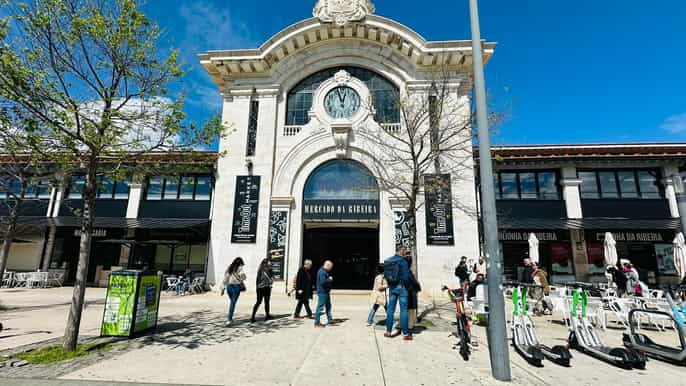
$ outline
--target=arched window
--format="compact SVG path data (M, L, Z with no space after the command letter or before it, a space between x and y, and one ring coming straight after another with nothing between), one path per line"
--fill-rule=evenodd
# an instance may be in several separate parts
M379 189L376 179L367 168L355 161L349 160L335 160L324 163L312 172L306 183L304 191L304 200L379 200Z
M399 89L387 79L372 71L357 67L336 67L320 71L307 77L288 92L286 125L306 125L309 121L308 114L312 106L314 93L321 84L340 70L345 70L354 77L361 80L368 88L372 96L372 103L376 111L375 120L380 123L400 123L400 115L398 104Z

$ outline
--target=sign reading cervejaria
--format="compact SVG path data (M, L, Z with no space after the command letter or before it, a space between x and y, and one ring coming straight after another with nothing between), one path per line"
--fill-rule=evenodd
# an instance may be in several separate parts
M286 235L288 219L288 212L284 211L272 211L270 217L270 222L269 251L273 272L276 279L284 279L284 260L286 244Z
M451 181L450 175L429 174L424 176L425 193L426 201L426 218L427 240L427 245L454 245L452 206Z
M260 176L237 176L234 209L231 243L256 243L257 222L260 187Z
M379 218L379 200L306 200L304 204L303 215L306 220L373 220Z

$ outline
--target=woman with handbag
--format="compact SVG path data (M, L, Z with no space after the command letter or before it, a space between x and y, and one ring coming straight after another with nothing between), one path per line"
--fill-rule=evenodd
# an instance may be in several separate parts
M233 317L235 309L240 293L246 290L244 282L246 279L246 275L243 270L244 262L241 257L236 257L225 272L223 283L230 301L227 319L224 326L230 326L233 322Z
M271 320L270 309L270 299L272 287L274 281L271 263L269 258L264 258L260 264L257 274L256 282L257 292L257 300L253 308L251 320L251 324L255 322L255 315L263 300L265 305L265 321Z

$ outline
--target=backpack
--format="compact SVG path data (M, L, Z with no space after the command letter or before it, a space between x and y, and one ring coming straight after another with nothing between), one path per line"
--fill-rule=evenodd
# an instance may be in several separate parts
M399 284L401 279L401 269L400 262L396 259L390 259L385 261L384 262L384 277L389 285L390 286L395 286Z

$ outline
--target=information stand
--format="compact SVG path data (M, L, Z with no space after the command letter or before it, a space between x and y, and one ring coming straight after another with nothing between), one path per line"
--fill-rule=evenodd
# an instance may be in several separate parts
M158 312L162 281L162 277L155 273L132 270L114 271L109 277L106 301L101 328L101 336L117 336L128 337L157 326Z

